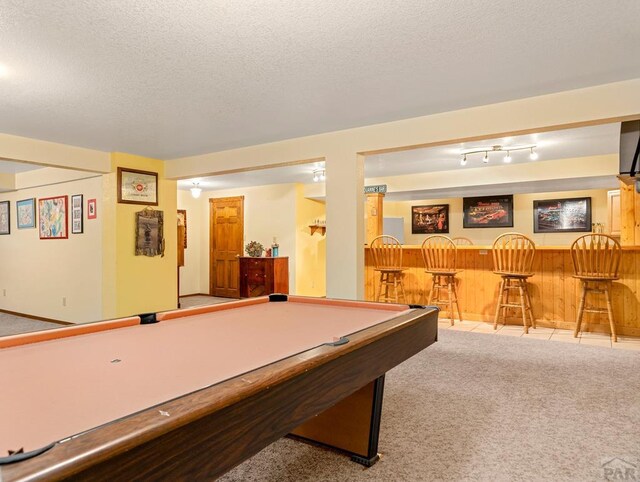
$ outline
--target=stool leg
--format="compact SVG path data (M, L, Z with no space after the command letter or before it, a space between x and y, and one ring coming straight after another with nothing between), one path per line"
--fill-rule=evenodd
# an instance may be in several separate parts
M394 299L395 303L398 303L398 292L397 277L396 273L393 273L392 275L393 279L394 295Z
M383 283L382 285L383 278L383 274L384 273L380 272L380 277L378 281L378 290L377 294L374 286L374 299L379 302L382 293L382 289Z
M520 297L520 302L523 322L525 334L528 334L527 316L525 298L523 284L523 280L519 278L517 282L518 284L518 289Z
M404 274L402 273L399 274L400 280L399 278L400 286L404 303L408 303L405 291L403 279L404 278Z
M434 275L432 275L432 285L431 289L429 293L428 302L427 300L427 305L431 305L435 289L436 281L436 276Z
M574 334L575 339L580 331L583 316L584 312L585 300L587 291L586 282L583 280L581 280L581 296L579 304L578 312Z
M502 308L502 304L505 286L505 278L501 278L501 281L499 291L497 306L494 321L494 330L496 330L500 315L500 312Z
M613 313L610 293L611 283L607 282L604 289L606 298L607 310L611 329L611 333L613 342L617 342L617 336L613 317Z
M527 305L527 309L530 321L530 326L532 326L535 330L536 326L536 322L535 318L533 314L532 305L529 291L529 287L527 281L525 280L523 281L525 296L525 301Z
M454 319L455 315L453 309L453 297L451 283L451 278L447 276L447 281L448 303L449 304L450 322L452 327L454 324Z
M461 310L460 309L456 285L456 281L455 277L452 277L452 285L454 296L454 300L457 310L459 318L459 321L462 322Z

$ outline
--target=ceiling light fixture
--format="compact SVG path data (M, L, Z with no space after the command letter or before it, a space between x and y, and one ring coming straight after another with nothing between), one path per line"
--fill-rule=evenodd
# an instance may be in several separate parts
M194 182L192 188L190 188L191 194L193 198L197 199L200 197L202 190L199 186L199 183Z
M321 182L325 181L326 177L325 169L315 169L313 172L313 181L316 182Z
M460 154L462 155L460 162L461 166L465 166L467 162L467 155L473 154L484 153L482 160L485 164L489 162L488 152L505 152L506 154L503 159L505 163L509 163L513 161L511 154L512 151L526 150L530 150L530 159L534 160L538 159L538 153L534 150L537 146L533 143L528 145L517 145L509 146L495 145L488 147L478 147L461 150Z

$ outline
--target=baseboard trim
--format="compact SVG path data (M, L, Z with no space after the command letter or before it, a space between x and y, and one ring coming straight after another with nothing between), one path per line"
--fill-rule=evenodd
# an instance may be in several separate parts
M210 294L206 293L194 293L192 294L181 295L178 297L183 298L199 296L211 296Z
M0 309L0 312L11 315L31 319L38 321L48 322L63 325L76 325L76 323L53 319L42 317L37 316L23 313Z

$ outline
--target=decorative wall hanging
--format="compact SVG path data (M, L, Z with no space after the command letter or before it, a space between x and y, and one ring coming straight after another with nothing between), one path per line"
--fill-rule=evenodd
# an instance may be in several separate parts
M0 204L0 235L6 235L10 234L10 201L2 201Z
M68 196L61 196L39 199L39 235L40 239L64 239L68 238L68 216L67 212Z
M74 195L71 197L72 211L72 228L71 232L74 234L78 234L83 233L83 195Z
M163 235L163 212L154 210L148 207L141 211L136 213L135 250L135 254L153 257L159 255L163 258L165 245Z
M412 234L426 234L449 233L449 204L435 205L411 206L412 215L411 217L412 225Z
M35 205L35 198L31 198L29 199L21 200L17 201L16 205L17 219L17 225L18 229L35 228L36 224Z
M463 212L464 210L463 225L464 228L513 227L513 195L505 195L501 196L487 196L481 197L463 198Z
M97 210L96 199L89 199L87 202L87 219L96 219L97 217Z
M184 249L187 249L187 214L186 210L178 210L177 213L177 218L178 226L184 226Z
M154 172L144 171L118 167L117 171L118 189L118 203L150 205L158 206L158 174Z
M583 198L575 198L544 200L534 200L533 204L534 208L534 233L540 233L569 232L589 232L592 230L591 215L591 197L585 197Z

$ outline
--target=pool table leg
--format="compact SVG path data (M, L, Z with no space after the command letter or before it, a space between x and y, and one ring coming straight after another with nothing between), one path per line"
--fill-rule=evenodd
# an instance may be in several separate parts
M371 466L379 460L378 445L384 387L384 375L383 375L330 408L309 420L291 432L294 437L343 451L351 455L352 460L367 467Z

